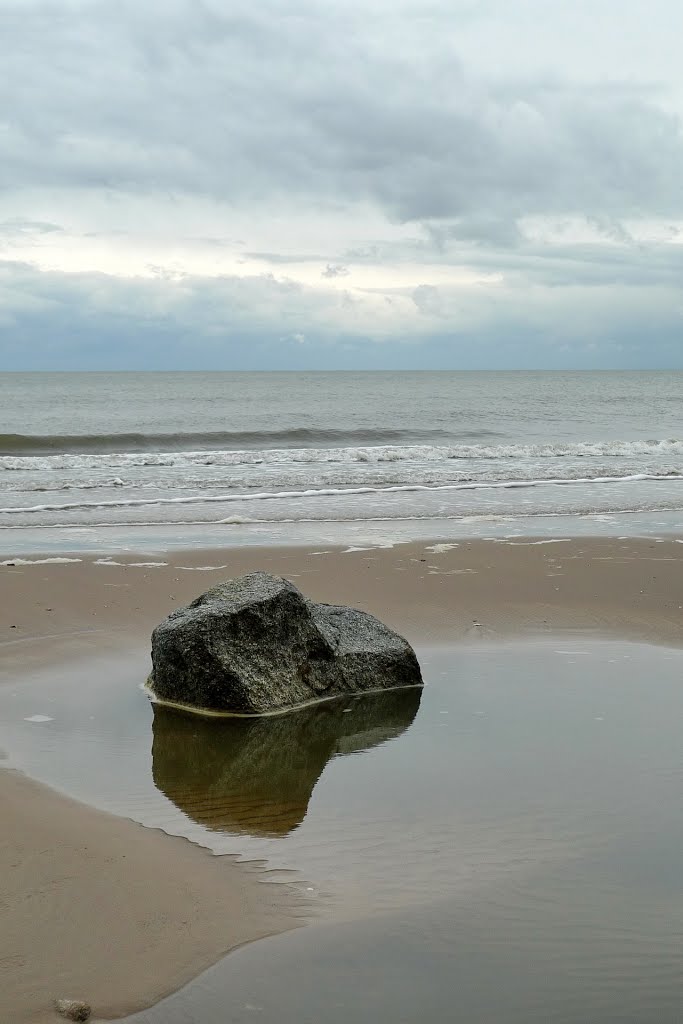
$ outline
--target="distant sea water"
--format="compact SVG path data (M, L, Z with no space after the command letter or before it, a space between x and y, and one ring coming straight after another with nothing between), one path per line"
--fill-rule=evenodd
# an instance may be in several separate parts
M678 513L683 510L683 372L627 372L145 373L0 373L0 529L117 527L203 524L226 527L253 524L449 521L455 530L458 523L524 522L545 516L585 517L638 512Z

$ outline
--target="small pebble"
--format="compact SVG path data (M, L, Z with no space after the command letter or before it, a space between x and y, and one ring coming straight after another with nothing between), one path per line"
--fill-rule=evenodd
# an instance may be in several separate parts
M68 1020L75 1022L87 1022L91 1015L92 1011L90 1006L85 1002L81 1000L63 999L59 999L55 1001L55 1008L57 1012Z

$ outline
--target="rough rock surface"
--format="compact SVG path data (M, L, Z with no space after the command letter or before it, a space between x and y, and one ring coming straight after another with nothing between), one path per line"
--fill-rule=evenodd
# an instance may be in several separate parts
M347 694L423 685L415 652L406 641L369 614L354 609L308 602L292 583L260 571L217 585L187 606L172 613L152 634L152 671L148 687L158 699L196 709L256 715L286 710L314 701Z
M80 1000L64 999L59 999L55 1001L55 1008L57 1012L68 1020L75 1022L87 1022L90 1018L92 1012L90 1006L85 1002Z

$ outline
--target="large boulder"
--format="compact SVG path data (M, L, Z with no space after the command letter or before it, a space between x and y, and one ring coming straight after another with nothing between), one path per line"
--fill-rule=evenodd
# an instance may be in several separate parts
M415 652L405 640L369 614L354 609L309 602L292 583L261 571L220 584L173 613L152 632L152 671L148 684L156 699L193 710L255 715L279 712L341 695L423 685Z

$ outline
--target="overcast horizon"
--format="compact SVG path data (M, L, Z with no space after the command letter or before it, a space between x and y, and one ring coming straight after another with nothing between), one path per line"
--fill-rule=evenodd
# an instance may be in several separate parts
M0 0L0 71L4 100L0 118L0 370L666 369L683 368L683 68L679 56L683 9L671 0L578 0L572 5L544 0L349 0L342 6L307 0L151 1L108 5L98 0Z

